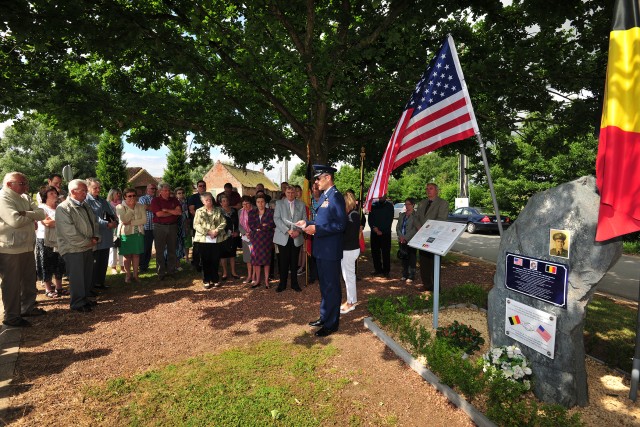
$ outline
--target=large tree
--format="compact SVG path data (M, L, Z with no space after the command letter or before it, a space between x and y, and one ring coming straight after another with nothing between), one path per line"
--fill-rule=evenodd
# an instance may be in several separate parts
M91 176L95 176L96 166L98 135L85 134L80 137L70 137L67 133L49 126L46 119L38 115L26 117L5 129L4 135L0 140L0 177L11 171L18 171L23 173L28 177L31 192L38 191L41 185L46 184L47 177L54 173L61 174L65 165L71 165L75 177L85 178Z
M297 155L305 160L308 146L313 162L357 160L361 144L367 146L367 165L376 166L410 91L424 69L427 59L450 31L457 42L465 74L483 133L490 142L507 145L531 111L557 125L559 141L569 134L583 134L595 121L602 87L611 5L593 0L569 0L551 3L532 0L515 0L506 7L498 0L396 0L365 2L329 0L284 1L182 0L108 0L103 2L31 0L9 0L0 23L1 48L0 105L8 115L29 107L50 113L69 129L83 129L87 126L115 128L129 132L129 139L142 147L157 148L174 132L193 131L198 148L191 157L208 159L210 145L218 145L240 165ZM478 148L473 141L451 148L475 154Z

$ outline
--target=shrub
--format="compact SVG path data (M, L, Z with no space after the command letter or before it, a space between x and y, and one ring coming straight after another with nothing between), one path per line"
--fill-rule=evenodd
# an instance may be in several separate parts
M436 332L436 336L445 340L452 346L460 349L467 354L472 354L479 349L485 342L478 330L468 325L459 323L457 320L447 326L439 327Z

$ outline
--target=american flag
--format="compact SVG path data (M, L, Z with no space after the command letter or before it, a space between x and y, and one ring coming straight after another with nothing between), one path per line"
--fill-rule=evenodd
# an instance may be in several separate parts
M427 69L418 83L396 126L367 195L366 206L369 211L373 199L379 198L387 192L389 178L392 171L403 164L420 156L443 146L478 134L479 130L453 40L450 34L441 49L431 61Z

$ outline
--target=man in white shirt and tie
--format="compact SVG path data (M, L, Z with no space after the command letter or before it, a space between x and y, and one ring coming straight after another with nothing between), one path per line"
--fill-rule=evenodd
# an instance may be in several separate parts
M292 224L302 220L306 220L306 210L303 202L295 198L295 191L293 187L287 186L285 190L285 198L277 201L274 213L274 220L276 227L273 242L278 245L280 282L275 292L281 292L286 289L289 273L291 277L291 288L297 292L301 291L297 278L298 259L301 246L304 242L304 238L301 230Z

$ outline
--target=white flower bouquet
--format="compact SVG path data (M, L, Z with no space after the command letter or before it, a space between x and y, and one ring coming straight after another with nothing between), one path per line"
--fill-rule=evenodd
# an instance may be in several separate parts
M501 375L508 380L522 383L528 391L531 387L531 379L532 371L525 356L517 346L502 346L500 347L492 347L488 352L483 355L483 371L490 376Z

